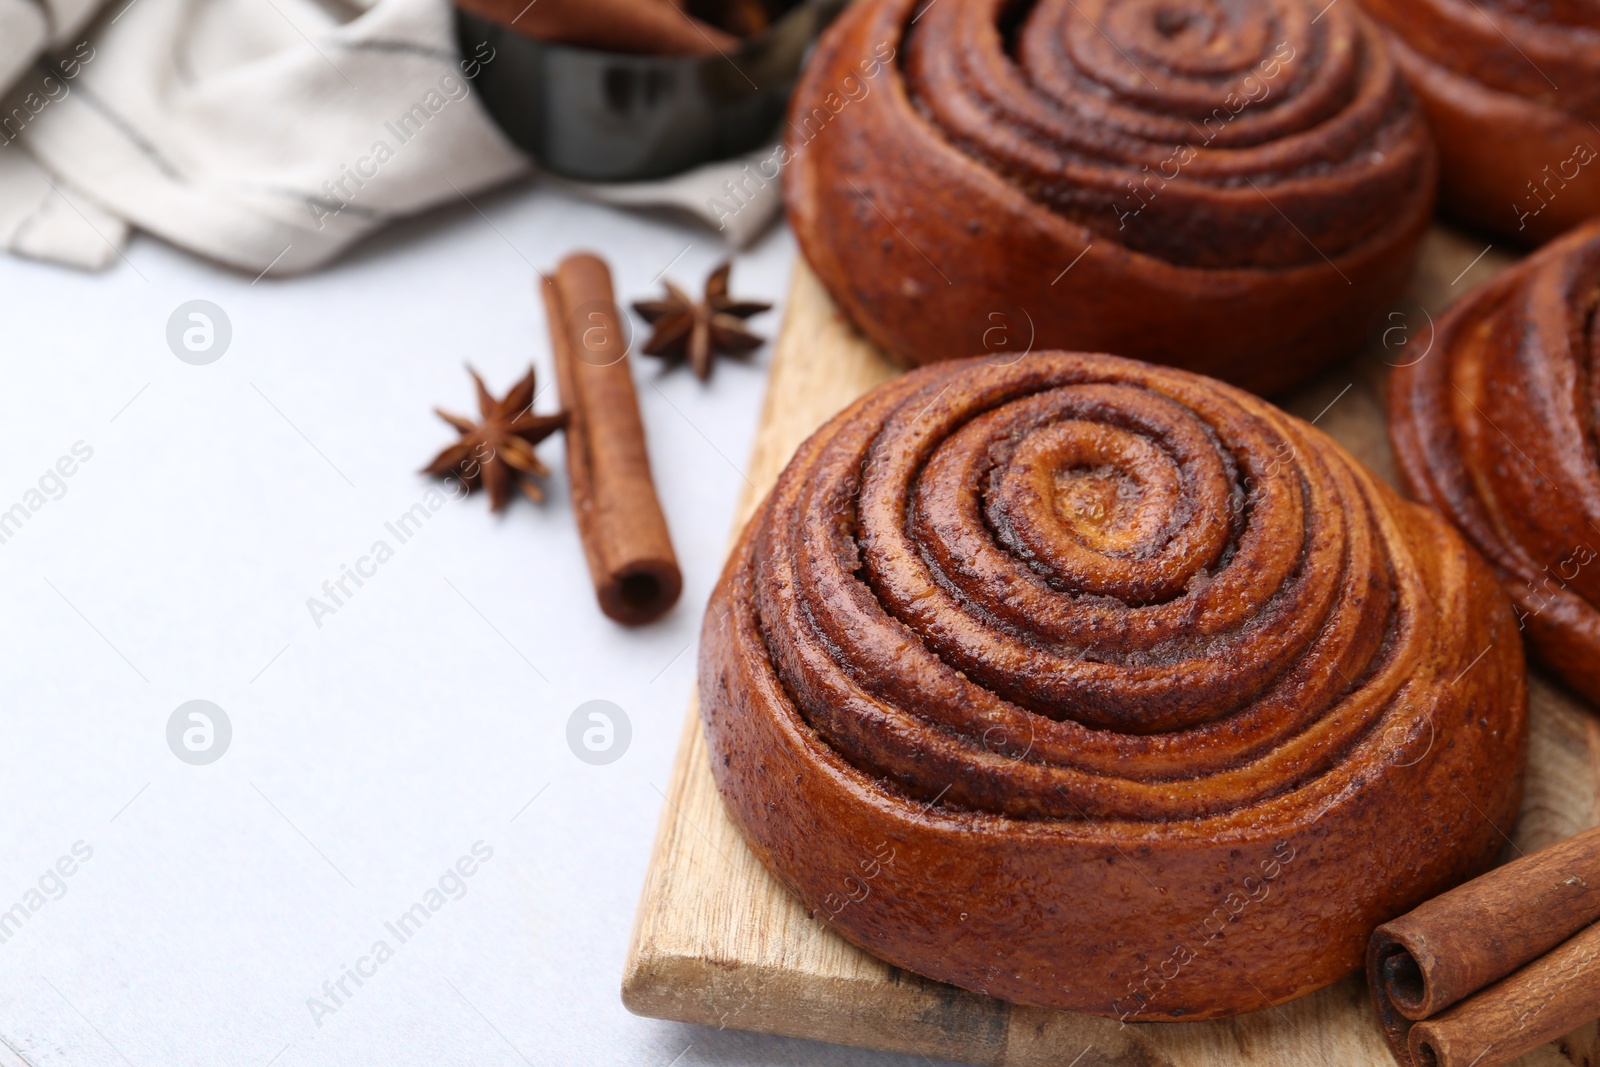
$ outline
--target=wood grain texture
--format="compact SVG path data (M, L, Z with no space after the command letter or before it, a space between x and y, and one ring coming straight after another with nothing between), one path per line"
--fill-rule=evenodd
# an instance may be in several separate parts
M1211 1023L1122 1025L1115 1020L1015 1006L910 974L870 957L815 920L754 858L727 817L712 780L698 712L691 704L637 915L621 990L627 1008L645 1016L788 1035L1000 1067L1343 1067L1391 1063L1358 977L1278 1008ZM899 373L846 323L803 262L797 265L736 528L744 524L801 440L868 388ZM1427 238L1422 266L1395 318L1374 322L1375 333L1394 327L1404 330L1281 401L1291 412L1315 421L1382 476L1393 477L1382 413L1382 390L1390 364L1418 358L1431 338L1430 322L1454 299L1512 261L1479 243L1438 228ZM1526 800L1516 827L1506 827L1508 855L1530 850L1600 822L1600 721L1558 686L1535 674L1530 689L1532 732ZM1593 1023L1517 1061L1524 1067L1600 1064L1600 1038Z

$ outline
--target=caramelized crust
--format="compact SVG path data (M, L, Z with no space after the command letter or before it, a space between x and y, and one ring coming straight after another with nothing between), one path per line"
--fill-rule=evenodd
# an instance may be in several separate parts
M905 363L1056 347L1112 351L1210 373L1262 393L1285 388L1360 344L1373 311L1405 283L1432 208L1437 167L1425 123L1378 30L1353 5L1294 0L943 0L866 0L851 6L826 34L796 88L787 142L789 214L805 255L836 301L869 337Z
M1457 218L1527 246L1541 244L1600 212L1600 4L1592 0L1361 0L1362 6L1388 31L1395 57L1420 100L1440 149L1441 204Z
M1526 737L1522 649L1509 607L1490 570L1439 516L1398 497L1316 429L1241 391L1189 373L1107 356L1042 352L1006 366L969 359L927 367L872 391L805 442L740 540L709 606L701 647L700 700L721 795L756 854L817 916L892 964L1021 1003L1147 1020L1213 1018L1257 1009L1312 991L1359 966L1370 929L1477 871L1495 852L1519 802Z
M1391 379L1390 431L1400 470L1413 495L1446 514L1492 565L1515 604L1517 617L1537 656L1577 690L1600 703L1600 473L1596 429L1600 398L1600 219L1551 244L1463 299L1437 326L1426 356Z

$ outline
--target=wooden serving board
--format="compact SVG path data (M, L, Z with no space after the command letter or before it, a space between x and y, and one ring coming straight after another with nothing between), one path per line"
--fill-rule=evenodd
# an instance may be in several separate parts
M986 1065L1073 1067L1388 1067L1391 1063L1358 975L1288 1005L1217 1022L1121 1024L1115 1020L1014 1005L917 976L876 959L846 941L808 913L756 860L725 813L711 776L701 720L691 702L632 936L622 987L623 1003L637 1015L781 1034ZM1428 237L1419 273L1406 297L1376 323L1373 347L1281 401L1293 413L1315 421L1381 475L1394 478L1380 399L1389 364L1415 360L1431 342L1430 322L1454 299L1514 260L1476 241L1439 228ZM795 268L786 320L776 344L767 396L736 524L742 526L804 437L861 393L899 372L845 322L803 261ZM1532 850L1600 822L1600 720L1553 683L1535 674L1531 686L1531 756L1524 807L1507 849ZM1600 1063L1600 1036L1593 1023L1519 1060L1526 1067Z

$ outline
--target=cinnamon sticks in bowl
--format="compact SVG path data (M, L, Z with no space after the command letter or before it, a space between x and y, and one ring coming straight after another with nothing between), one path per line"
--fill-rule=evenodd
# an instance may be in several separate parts
M600 607L612 619L631 626L652 621L668 611L680 596L683 581L651 475L620 309L615 302L610 272L603 260L588 252L563 258L553 275L541 277L562 406L567 410L566 453L573 507Z
M1403 1067L1496 1067L1600 1016L1600 844L1600 827L1559 842L1481 876L1376 929L1369 943L1367 969L1369 988L1389 1046Z

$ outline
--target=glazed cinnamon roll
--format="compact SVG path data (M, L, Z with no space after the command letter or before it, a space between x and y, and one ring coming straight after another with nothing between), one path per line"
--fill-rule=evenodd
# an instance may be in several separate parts
M1436 325L1431 346L1420 360L1396 372L1390 383L1390 432L1399 469L1413 495L1447 515L1489 561L1514 602L1516 618L1537 656L1574 688L1600 703L1600 461L1595 453L1600 384L1600 222L1595 220L1549 245L1464 298Z
M822 920L874 955L920 974L1016 1002L1144 1021L1212 1018L1261 1008L1315 990L1358 967L1371 928L1471 874L1493 855L1519 803L1527 730L1522 653L1507 600L1487 567L1440 516L1398 497L1319 431L1240 390L1188 373L1110 356L1039 352L1005 367L969 359L926 367L873 390L802 445L738 543L711 601L703 633L698 685L714 775L731 815L760 859Z
M1420 100L1438 144L1441 166L1441 205L1454 216L1522 244L1541 244L1600 212L1600 7L1590 0L1361 0L1362 5L1388 31L1394 56Z
M1285 388L1360 345L1372 312L1406 281L1432 207L1437 168L1426 126L1377 29L1352 5L1299 0L945 0L865 0L850 7L824 37L795 90L785 151L788 212L805 256L837 302L865 334L905 364L1049 346L1112 351L1208 373L1264 393Z

